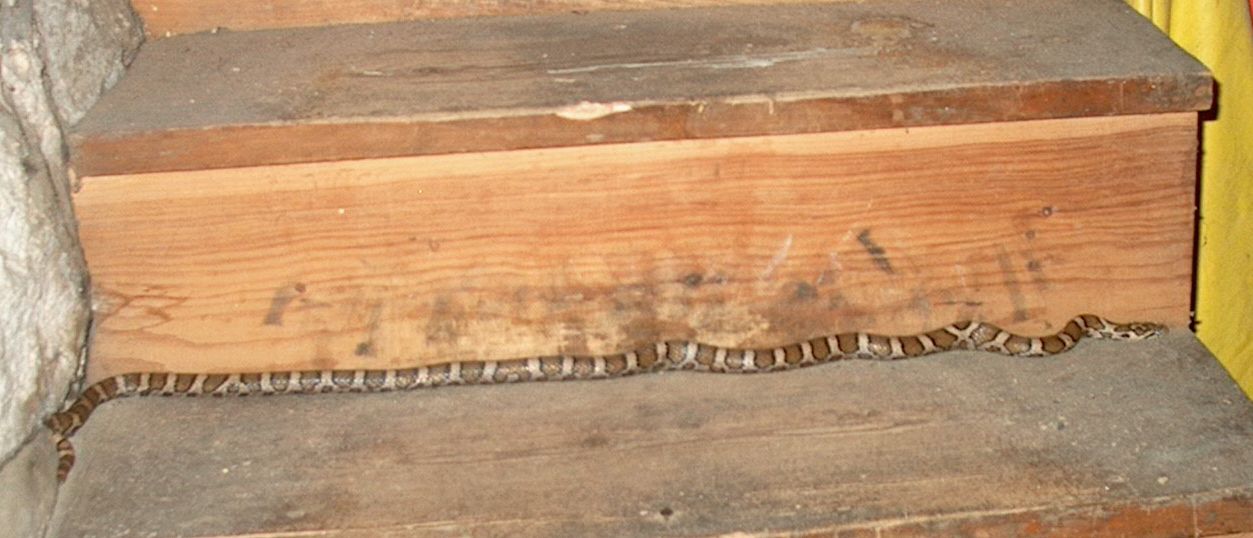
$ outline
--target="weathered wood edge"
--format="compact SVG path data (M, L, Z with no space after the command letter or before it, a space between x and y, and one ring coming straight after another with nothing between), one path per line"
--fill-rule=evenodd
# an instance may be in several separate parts
M1011 88L981 86L856 96L752 96L716 101L628 103L629 110L587 120L564 118L561 109L483 111L468 117L451 114L428 115L394 119L354 118L325 121L305 121L116 133L73 133L70 138L75 169L80 176L90 176L239 167L311 162L652 141L794 134L1077 117L1126 115L1207 109L1212 99L1212 82L1207 73L1198 72L1186 77L1062 81ZM965 104L960 109L952 106L957 100Z
M1071 538L1101 536L1132 536L1140 538L1198 537L1251 538L1253 528L1253 487L1161 498L1137 504L1065 506L1044 507L996 512L973 512L916 517L909 520L869 522L865 524L799 531L793 530L776 532L693 535L711 538L732 536L736 538L918 538L938 536L976 536L980 538ZM326 536L337 538L354 538L368 536L406 536L415 533L412 526L366 529L338 529L326 531ZM302 532L266 534L273 537L302 536Z
M975 536L981 538L1072 538L1102 536L1149 538L1191 537L1251 538L1253 529L1253 487L1158 498L1143 502L1114 505L1070 505L987 512L972 512L915 517L908 520L871 522L856 525L798 531L794 530L775 532L692 535L711 538L732 536L736 538L918 538L938 536ZM406 536L415 533L412 526L362 529L337 529L325 531L327 536L335 538L354 538L366 536ZM301 536L302 532L266 534L275 538Z
M801 533L767 533L756 535L762 538L792 536L811 538L917 538L932 536L977 536L982 538L1039 537L1135 536L1141 538L1188 536L1222 536L1253 530L1253 486L1221 491L1157 498L1141 502L1115 505L1064 505L997 512L971 512L930 517L922 516L908 520L875 522L864 525L818 529Z
M631 11L655 9L676 9L732 5L767 5L812 3L816 0L473 0L427 0L420 2L409 0L313 0L156 0L137 0L132 3L144 20L148 37L159 38L226 28L235 31L425 20L459 18L517 16L570 13L580 14L595 11Z

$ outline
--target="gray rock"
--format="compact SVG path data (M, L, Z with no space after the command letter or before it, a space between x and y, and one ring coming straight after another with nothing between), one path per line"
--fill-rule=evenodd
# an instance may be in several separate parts
M86 270L70 213L66 211L64 177L56 181L38 146L24 136L30 131L14 112L11 71L5 70L2 81L6 91L0 94L0 216L0 313L0 385L0 461L7 459L48 412L55 410L78 371L85 343L89 316ZM10 54L5 54L4 68L9 64Z
M131 8L129 0L33 0L36 25L44 46L47 78L59 117L68 125L76 123L95 102L103 91L117 82L133 58L143 38L141 21Z
M67 121L77 120L106 87L116 81L142 39L141 28L125 0L0 0L0 313L0 433L0 466L10 459L46 416L60 406L72 384L80 377L90 317L88 279L70 199L71 179L66 160L63 131Z
M0 537L29 538L44 535L55 504L57 490L55 481L56 455L48 435L40 433L8 462L0 466L0 523Z

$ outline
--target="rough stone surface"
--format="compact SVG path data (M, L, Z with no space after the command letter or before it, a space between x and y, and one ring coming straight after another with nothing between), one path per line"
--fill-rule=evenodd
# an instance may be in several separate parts
M140 19L130 7L130 0L33 0L37 29L48 53L45 58L50 91L60 118L68 125L74 124L83 116L104 90L116 83L134 56L143 37Z
M77 370L85 340L89 309L86 295L87 271L76 239L63 162L61 133L44 84L40 42L34 30L33 9L20 3L0 6L0 88L0 168L0 311L5 313L0 326L0 392L7 396L0 400L0 461L7 460L38 423L40 417L57 405Z
M6 464L0 467L0 523L0 537L28 538L42 536L45 532L53 510L56 497L55 481L47 480L48 475L55 473L57 463L55 451L47 434L39 434L25 446Z
M65 161L64 120L77 118L118 76L140 41L140 29L128 7L117 1L0 0L0 313L0 444L0 466L19 465L17 461L5 464L48 414L59 406L81 369L90 317L87 274L70 201L70 175ZM0 510L10 509L5 498L0 498Z

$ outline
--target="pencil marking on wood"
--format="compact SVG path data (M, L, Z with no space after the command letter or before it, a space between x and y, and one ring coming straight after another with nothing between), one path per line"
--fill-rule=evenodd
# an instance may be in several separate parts
M863 229L857 236L858 242L863 246L874 262L877 267L888 274L894 274L895 272L891 263L886 254L886 250L871 239L869 229Z
M271 303L263 320L263 325L281 326L283 316L286 310L295 299L305 291L305 286L301 283L282 285L275 290Z

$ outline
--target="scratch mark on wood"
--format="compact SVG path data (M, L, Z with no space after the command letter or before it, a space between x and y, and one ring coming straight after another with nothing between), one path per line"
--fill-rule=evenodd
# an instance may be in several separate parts
M1013 263L1008 254L1002 249L998 254L997 258L1005 283L1013 309L1012 318L1015 322L1025 321L1028 317L1025 298L1020 284L1015 275Z
M833 251L828 253L828 267L824 268L815 280L814 284L817 286L826 283L829 279L833 280L839 273L843 271L843 265L839 262L837 253Z
M780 248L772 258L760 275L761 280L767 280L772 277L777 268L785 261L793 244L794 236L790 233L784 241Z
M562 108L554 114L565 119L579 121L588 121L597 119L614 114L631 111L632 107L629 103L623 102L599 103L584 101L568 106Z
M877 267L888 274L894 274L894 270L886 254L886 250L873 241L870 237L870 233L869 229L863 229L857 236L857 240L866 250L871 257Z
M855 47L836 49L819 47L807 50L718 56L706 58L648 62L633 62L605 64L546 70L548 75L562 75L586 73L609 70L624 70L666 68L670 67L716 69L745 69L770 67L783 62L801 61L827 57L836 57L843 56L852 58L868 56L877 53L873 47Z

